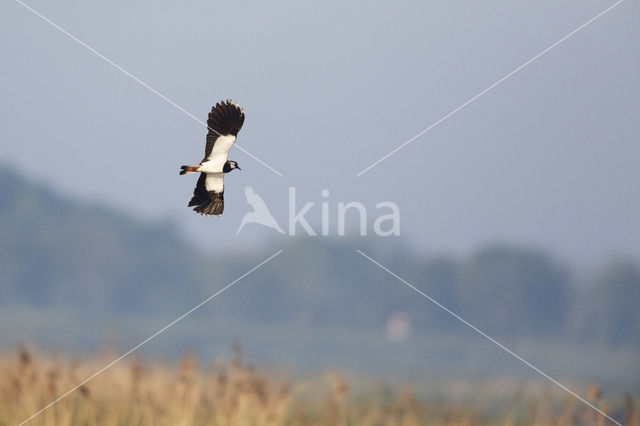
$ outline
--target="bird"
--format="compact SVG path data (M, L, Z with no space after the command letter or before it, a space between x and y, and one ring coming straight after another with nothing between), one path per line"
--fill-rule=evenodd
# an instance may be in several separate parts
M268 227L274 229L283 235L285 233L271 214L263 199L250 187L245 187L245 196L248 203L253 207L254 211L248 213L242 218L241 223L236 233L237 236L243 227L248 223L257 223Z
M229 151L236 139L238 133L242 127L245 117L245 111L234 101L229 99L217 103L212 108L207 121L208 132L206 137L205 156L199 165L182 165L180 175L185 175L200 172L200 176L198 180L192 197L188 204L196 212L204 216L221 216L224 208L224 174L236 169L241 170L237 162L227 160Z

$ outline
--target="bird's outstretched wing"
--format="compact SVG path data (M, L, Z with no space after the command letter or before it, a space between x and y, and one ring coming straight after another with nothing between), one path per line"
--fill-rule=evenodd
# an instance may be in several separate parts
M218 216L222 215L224 207L224 173L201 173L194 191L194 195L187 206L191 207L195 206L193 210L205 216Z
M222 166L227 160L227 155L232 145L235 141L237 134L242 127L245 117L245 112L238 104L230 100L217 103L212 109L208 116L207 125L209 129L206 139L205 156L202 162L211 161Z

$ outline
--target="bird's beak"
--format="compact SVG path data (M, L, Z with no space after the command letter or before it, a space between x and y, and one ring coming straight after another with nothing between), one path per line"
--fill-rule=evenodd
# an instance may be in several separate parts
M239 170L240 170L242 169L238 166L235 167Z

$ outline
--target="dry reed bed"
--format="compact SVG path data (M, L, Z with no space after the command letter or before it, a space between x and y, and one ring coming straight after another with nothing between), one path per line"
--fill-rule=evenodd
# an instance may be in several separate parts
M332 373L313 381L293 382L261 372L244 362L239 352L230 362L211 364L205 368L192 356L184 356L178 364L144 363L137 359L123 360L33 419L31 425L204 425L227 426L314 425L412 426L420 425L606 425L605 418L572 398L557 399L549 392L519 391L512 395L504 408L482 407L441 399L418 398L409 386L396 392L385 386L369 391L353 391L340 373ZM68 361L33 351L22 350L0 356L0 425L16 425L27 418L115 358L107 354L74 361ZM598 387L592 387L588 398L624 424L639 426L640 422L631 396L627 394L621 401L607 402Z

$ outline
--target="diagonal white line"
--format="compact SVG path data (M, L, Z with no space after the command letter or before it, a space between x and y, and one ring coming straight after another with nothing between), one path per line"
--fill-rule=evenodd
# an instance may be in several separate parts
M90 46L31 7L20 0L14 0L20 5L34 14L82 46L138 83L191 118L215 133L219 134L216 130L211 128L204 122L188 111L134 75L113 61ZM282 177L281 173L263 161L246 150L236 143L234 145L243 152L276 174Z
M403 283L466 325L499 347L529 367L584 403L617 425L622 426L622 425L590 402L581 397L575 392L535 366L528 361L505 346L463 318L417 288L390 270L358 249L355 251Z
M145 344L205 304L210 301L229 288L262 266L280 254L283 250L278 251L252 268L248 271L218 291L213 294L203 301L190 309L186 312L132 348L97 371L77 385L69 390L47 405L17 425L20 426L28 422L91 380L120 361Z
M509 78L523 69L578 32L604 15L624 1L620 0L615 3L591 19L544 50L503 77L444 116L420 132L416 135L373 163L355 175L360 176L386 159L411 143L421 136L437 126L482 96Z

